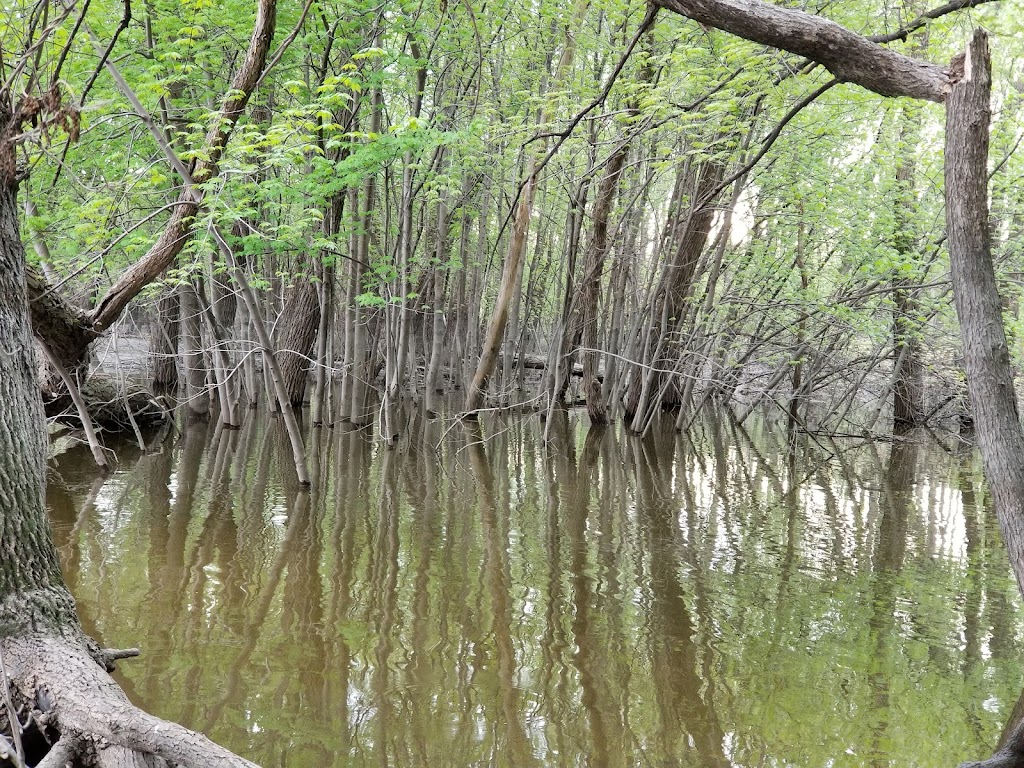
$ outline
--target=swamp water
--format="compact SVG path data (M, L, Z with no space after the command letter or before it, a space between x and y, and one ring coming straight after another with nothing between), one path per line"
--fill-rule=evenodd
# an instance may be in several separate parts
M87 631L108 647L142 647L142 658L120 662L119 681L136 704L189 726L269 768L349 766L949 766L990 755L1021 694L1022 610L974 452L951 436L898 443L806 442L789 452L783 430L706 421L685 438L668 430L642 440L613 429L587 433L585 413L560 414L547 437L536 419L485 420L479 427L417 417L396 451L342 428L320 431L311 459L318 490L299 493L281 424L252 417L239 432L192 426L145 455L123 445L117 471L101 477L85 451L66 452L51 464L48 498L63 566Z

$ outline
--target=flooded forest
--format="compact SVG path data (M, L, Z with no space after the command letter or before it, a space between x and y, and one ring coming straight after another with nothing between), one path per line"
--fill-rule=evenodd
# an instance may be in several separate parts
M382 0L121 0L11 0L0 14L0 768L81 768L437 766L949 766L1024 767L1024 442L1015 384L1024 356L1024 4L1019 0L858 0L840 4L745 0Z

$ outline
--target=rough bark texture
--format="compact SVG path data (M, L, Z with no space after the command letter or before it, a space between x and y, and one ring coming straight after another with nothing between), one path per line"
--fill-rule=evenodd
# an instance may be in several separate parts
M291 405L295 408L301 408L304 400L310 361L320 321L320 300L316 284L307 278L302 278L292 287L285 305L278 347L284 384Z
M58 632L74 615L74 604L64 585L44 509L46 434L36 375L36 366L26 304L24 254L18 231L16 189L10 181L0 180L0 401L5 405L0 410L0 577L0 639L42 627Z
M904 96L942 103L948 91L948 74L946 69L930 63L919 61L887 49L827 19L801 11L780 7L758 0L657 0L660 6L702 23L731 33L749 40L804 56L826 67L838 80L856 83L883 96Z
M62 300L61 295L40 275L30 268L26 270L27 291L30 303L32 325L34 333L45 341L48 347L69 371L78 371L87 361L89 344L95 337L91 330L88 318L76 307ZM43 382L45 387L50 382Z
M1024 592L1024 431L1020 425L1009 350L1002 321L1002 306L998 291L991 254L987 186L991 78L987 35L976 29L962 65L962 78L954 85L947 102L946 148L945 153L946 217L954 297L961 329L968 386L984 468L1018 584Z

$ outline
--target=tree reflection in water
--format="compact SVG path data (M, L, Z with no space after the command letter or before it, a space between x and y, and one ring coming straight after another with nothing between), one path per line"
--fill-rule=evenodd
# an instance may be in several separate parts
M1019 601L973 454L920 437L881 444L794 442L768 424L705 421L684 438L665 428L642 440L612 428L588 431L579 413L555 412L549 425L509 418L462 426L414 413L406 440L388 451L357 431L318 429L311 464L319 480L309 494L298 489L281 424L253 419L239 432L191 425L146 456L122 448L119 470L98 478L86 452L64 454L52 466L49 499L60 553L87 629L109 647L142 646L143 658L122 664L121 681L138 704L197 729L266 765L510 766L945 765L991 750L1019 698Z

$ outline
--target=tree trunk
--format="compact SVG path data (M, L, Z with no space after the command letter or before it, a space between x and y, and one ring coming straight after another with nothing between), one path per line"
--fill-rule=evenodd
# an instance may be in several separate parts
M302 275L291 288L283 311L283 323L278 343L281 369L288 398L293 408L301 408L304 400L310 362L320 322L320 298L316 284L308 277ZM308 263L306 268L313 268Z
M425 391L426 407L429 413L437 413L439 409L438 394L443 391L440 380L440 373L445 335L445 310L444 305L448 272L449 252L450 244L449 240L450 218L446 201L443 196L438 204L437 219L437 230L435 238L435 263L433 267L433 288L431 322L431 337L430 350L425 378ZM461 238L465 244L465 232Z
M180 302L180 319L183 347L183 358L185 366L186 400L186 408L190 415L200 418L207 417L209 410L209 394L207 388L207 369L201 336L200 309L193 285L189 283L182 286Z
M179 286L166 286L163 291L157 304L156 316L153 320L150 345L150 354L153 364L152 386L156 393L169 393L177 390L179 381L177 367L179 332L179 307L181 290Z
M729 32L745 39L792 52L823 65L841 81L855 83L884 96L907 96L941 103L945 98L948 88L947 71L942 67L913 59L886 48L830 20L799 10L781 7L759 0L658 0L658 5L704 24Z
M646 367L638 376L642 383L627 394L626 412L631 416L631 429L639 434L645 432L657 408L676 408L681 402L681 393L675 374L670 372L678 364L682 351L682 341L679 337L697 275L697 266L706 245L714 214L713 201L718 196L725 169L720 162L709 160L688 169L684 176L684 188L688 188L687 211L678 227L674 254L665 261L649 320L655 327L652 340L643 359Z
M371 364L369 352L368 329L369 312L360 306L358 298L362 294L363 265L369 264L371 231L376 197L376 178L372 173L366 179L359 211L359 224L358 249L353 264L351 289L353 293L352 318L353 335L349 353L351 379L349 413L351 422L360 427L368 425L374 418L368 406L368 394L371 378ZM383 92L378 88L373 91L370 124L370 134L380 133L383 104Z
M537 179L535 158L530 158L525 182L521 191L508 251L503 267L501 282L476 371L467 393L464 409L470 417L483 406L486 389L497 362L503 339L512 300L517 288L521 262L525 253L527 237Z
M926 412L924 401L924 363L922 358L921 325L917 318L919 305L912 283L921 281L915 278L897 277L892 281L894 306L893 329L893 351L895 362L893 378L893 421L896 429L923 424ZM902 260L913 260L918 240L914 235L915 181L916 164L914 155L920 138L918 108L904 107L900 136L901 155L896 174L896 220L895 247Z
M623 167L629 147L624 143L609 160L598 190L594 208L591 238L586 251L580 288L581 322L580 342L583 371L582 387L586 398L588 415L592 424L598 425L607 424L608 418L602 391L602 383L598 377L599 354L597 349L598 337L598 307L601 281L608 249L608 223L617 193Z
M977 29L957 71L962 75L952 88L947 103L945 166L946 198L946 217L954 297L961 328L968 387L984 468L1019 587L1024 591L1024 440L1013 383L1012 366L1002 320L1002 309L991 255L987 184L991 77L987 35Z

